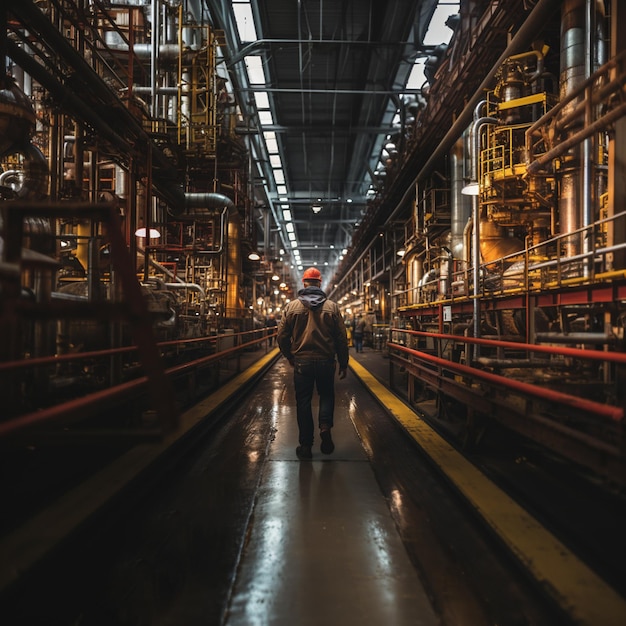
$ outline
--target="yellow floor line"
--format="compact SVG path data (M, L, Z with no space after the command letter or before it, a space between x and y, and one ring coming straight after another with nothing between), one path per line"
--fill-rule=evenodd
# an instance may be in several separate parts
M240 387L247 382L272 360L277 355L277 349L273 349L236 377L222 385L218 390L181 415L179 427L159 442L141 444L134 447L114 462L77 487L65 494L49 507L0 540L0 591L16 580L84 521L124 488L171 446L191 429L239 391Z
M443 472L522 563L544 587L561 608L569 614L575 623L593 626L621 626L626 623L626 600L604 581L535 519L501 490L434 431L414 412L359 363L351 358L350 365L355 373L383 405L406 430L439 468Z

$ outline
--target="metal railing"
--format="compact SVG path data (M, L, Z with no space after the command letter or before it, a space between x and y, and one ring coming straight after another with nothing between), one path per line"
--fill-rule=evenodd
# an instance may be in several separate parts
M99 417L99 427L92 431L96 437L103 435L125 438L148 438L161 437L164 433L163 428L143 427L141 415L150 412L148 378L143 372L138 356L139 349L136 345L126 347L0 363L0 376L7 372L18 373L23 389L36 404L31 404L25 412L0 422L0 439L30 434L34 427L52 429L60 424L64 427L79 423L84 437L89 435L89 426L85 425L91 418ZM263 348L269 352L269 339L264 328L239 333L215 335L193 339L159 342L157 346L165 367L164 374L171 383L179 406L190 403L220 386L222 382L242 371L242 358L248 352ZM122 379L112 384L102 378L85 394L85 385L93 380L97 371L109 371L112 360L124 358ZM56 389L51 385L46 393L28 394L29 386L43 379L59 383ZM136 426L119 427L117 420L121 406L128 412L124 420Z
M401 381L405 384L409 402L414 403L418 394L415 389L428 389L432 396L457 400L468 423L473 423L478 416L486 420L494 420L552 450L620 484L626 484L626 447L624 437L624 416L626 396L618 387L626 367L626 354L621 353L495 340L391 328L389 347L392 389ZM471 344L480 345L495 356L471 359L469 348Z
M626 221L626 210L614 215L597 221L590 225L568 233L561 234L520 251L480 265L479 272L481 278L478 290L480 297L527 292L537 292L580 284L588 284L618 278L626 278L626 267L613 268L612 255L617 252L626 250L626 241L606 246L606 231L611 226L619 233L620 221ZM448 293L426 301L419 297L420 303L405 306L401 309L410 310L430 306L435 302L451 302L469 299L475 292L472 277L474 268L469 266L451 273L450 285L463 285L460 289L450 289ZM565 244L576 240L581 244L587 240L589 251L571 256L562 256L561 251ZM417 292L422 297L428 287L428 283L421 287L413 287L401 293ZM439 278L432 280L433 285L439 284Z

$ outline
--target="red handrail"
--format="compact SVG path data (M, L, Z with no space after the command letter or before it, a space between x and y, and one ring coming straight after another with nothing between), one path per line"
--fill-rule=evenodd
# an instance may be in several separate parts
M391 328L391 332L399 332L419 336L452 340L465 343L530 351L594 360L608 361L617 363L626 364L626 353L616 352L607 352L596 350L584 350L572 348L540 345L470 337L459 335L455 335L432 333L396 328Z
M623 420L624 412L622 408L610 406L561 392L519 381L450 361L388 341L388 347L416 356L421 359L446 368L453 372L474 377L496 384L501 387L513 390L551 402L558 403L578 409L587 411L619 423Z

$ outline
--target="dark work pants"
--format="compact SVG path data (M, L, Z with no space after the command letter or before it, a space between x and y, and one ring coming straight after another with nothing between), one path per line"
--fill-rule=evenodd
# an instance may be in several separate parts
M333 419L335 398L334 391L335 361L326 359L322 360L300 360L296 359L294 367L294 380L297 408L297 419L299 430L299 441L300 445L312 446L314 439L314 425L311 404L315 386L319 395L319 405L318 426L333 427Z

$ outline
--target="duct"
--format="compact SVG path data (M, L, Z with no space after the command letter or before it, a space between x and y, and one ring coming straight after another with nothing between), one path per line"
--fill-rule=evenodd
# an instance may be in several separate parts
M601 24L604 18L602 4L596 0L566 0L563 5L561 23L561 40L560 97L564 99L578 89L598 66L598 54L602 53L603 46L599 45L594 49L593 35L594 23ZM592 185L591 138L587 138L582 145L574 145L563 156L564 165L561 170L561 193L558 204L560 232L564 234L572 232L592 223ZM572 237L564 241L564 256L575 256L585 248L580 239ZM562 109L565 117L576 108L584 98L585 94L581 92L580 97L574 98ZM587 125L591 124L591 113L588 108L585 121ZM567 139L578 132L576 128L572 128ZM583 186L582 191L580 187L581 176Z
M454 145L450 155L451 169L451 250L454 259L464 259L464 248L463 231L471 213L471 202L468 197L462 194L461 191L464 185L465 153L464 145L468 138L467 131Z

